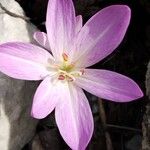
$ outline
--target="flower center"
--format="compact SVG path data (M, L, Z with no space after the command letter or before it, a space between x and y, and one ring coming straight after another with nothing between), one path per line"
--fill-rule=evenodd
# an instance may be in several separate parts
M72 82L73 81L78 77L79 77L84 74L84 69L80 69L75 67L75 63L71 63L69 59L67 54L65 53L62 54L63 61L61 62L56 62L52 60L48 60L49 62L47 68L47 70L52 71L54 71L54 74L51 76L54 81L57 79L57 80L66 81Z
M75 80L75 78L80 76L83 75L84 71L85 70L78 70L80 71L75 70L75 65L74 63L70 63L69 60L68 55L65 53L62 54L63 60L62 64L58 67L58 80L64 80L71 81L71 82Z

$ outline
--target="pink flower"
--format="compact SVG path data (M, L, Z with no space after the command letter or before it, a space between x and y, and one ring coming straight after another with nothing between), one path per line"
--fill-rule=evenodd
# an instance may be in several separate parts
M32 111L32 116L39 119L46 117L49 114L55 109L56 122L58 126L60 133L68 145L75 150L84 150L89 142L93 132L93 119L90 107L87 99L82 89L83 89L101 98L119 102L128 102L143 96L142 92L136 83L127 77L111 71L92 69L84 69L98 62L110 54L119 45L123 38L129 24L131 12L128 6L122 5L114 5L103 9L96 14L82 27L82 17L80 16L75 17L75 12L72 0L50 0L48 4L47 17L46 22L47 34L40 32L35 33L34 38L44 47L49 50L49 52L43 48L31 44L15 42L2 44L0 47L0 70L7 75L14 78L26 80L43 80L39 86L34 96Z

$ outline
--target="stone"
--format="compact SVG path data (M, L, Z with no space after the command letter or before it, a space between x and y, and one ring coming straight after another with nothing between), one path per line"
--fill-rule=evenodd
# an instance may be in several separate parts
M147 104L145 113L143 118L142 129L143 133L142 146L142 150L150 150L150 62L149 62L147 71L146 76L146 94L148 97L148 102Z
M4 74L0 73L0 150L20 150L26 143L30 141L33 136L34 136L36 127L38 121L37 120L32 118L30 114L32 102L33 95L37 86L37 83L33 82L19 80L10 78ZM33 42L33 37L32 39L33 32L37 31L36 27L31 24L20 18L16 18L7 14L5 11L0 8L0 44L7 42L13 41L32 42ZM8 10L16 14L23 16L25 16L23 11L19 4L14 0L0 0L0 3Z
M36 135L33 140L32 142L31 149L32 150L45 150L42 145L40 139L38 135Z
M127 150L140 150L141 148L141 142L142 138L140 134L135 134L130 140L125 143L125 146Z

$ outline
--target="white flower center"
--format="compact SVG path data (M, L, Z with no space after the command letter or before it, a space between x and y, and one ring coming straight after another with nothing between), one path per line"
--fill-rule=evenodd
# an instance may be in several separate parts
M63 60L64 61L58 64L53 65L52 69L53 68L56 69L56 73L57 79L63 81L67 81L71 82L73 81L78 77L79 77L84 74L84 69L82 69L80 70L75 68L75 64L74 63L70 63L69 60L68 55L64 53L62 54Z

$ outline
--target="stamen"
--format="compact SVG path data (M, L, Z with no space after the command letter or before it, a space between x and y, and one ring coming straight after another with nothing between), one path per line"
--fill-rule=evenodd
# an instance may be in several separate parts
M65 53L63 53L62 56L64 60L64 61L68 61L68 55Z
M58 79L61 80L65 80L65 76L63 75L59 75Z
M85 72L83 68L82 70L79 71L82 73L82 76Z
M62 70L58 70L60 74L58 78L60 80L68 79L66 80L70 81L74 81L75 79L73 75L69 73L67 73L67 72Z
M58 71L59 75L58 79L61 80L66 80L70 82L75 81L75 78L78 77L79 77L84 74L84 70L76 71L69 72L59 69Z
M67 80L71 82L75 80L73 76L73 78L69 76L66 76Z
M60 69L59 68L58 72L64 74L68 73L67 72Z
M79 70L81 71L74 71L70 73L72 75L78 77L84 74L84 70Z
M61 80L61 81L65 80L69 82L75 81L76 78L79 77L84 74L84 70L83 69L79 70L75 70L75 63L72 63L67 60L69 59L67 54L65 53L62 54L63 62L60 63L63 63L59 65L60 62L57 62L53 60L49 59L48 62L49 60L49 66L48 64L47 68L50 72L51 71L57 72L53 74L55 75L51 77L53 82L56 81ZM50 76L49 74L48 76Z

